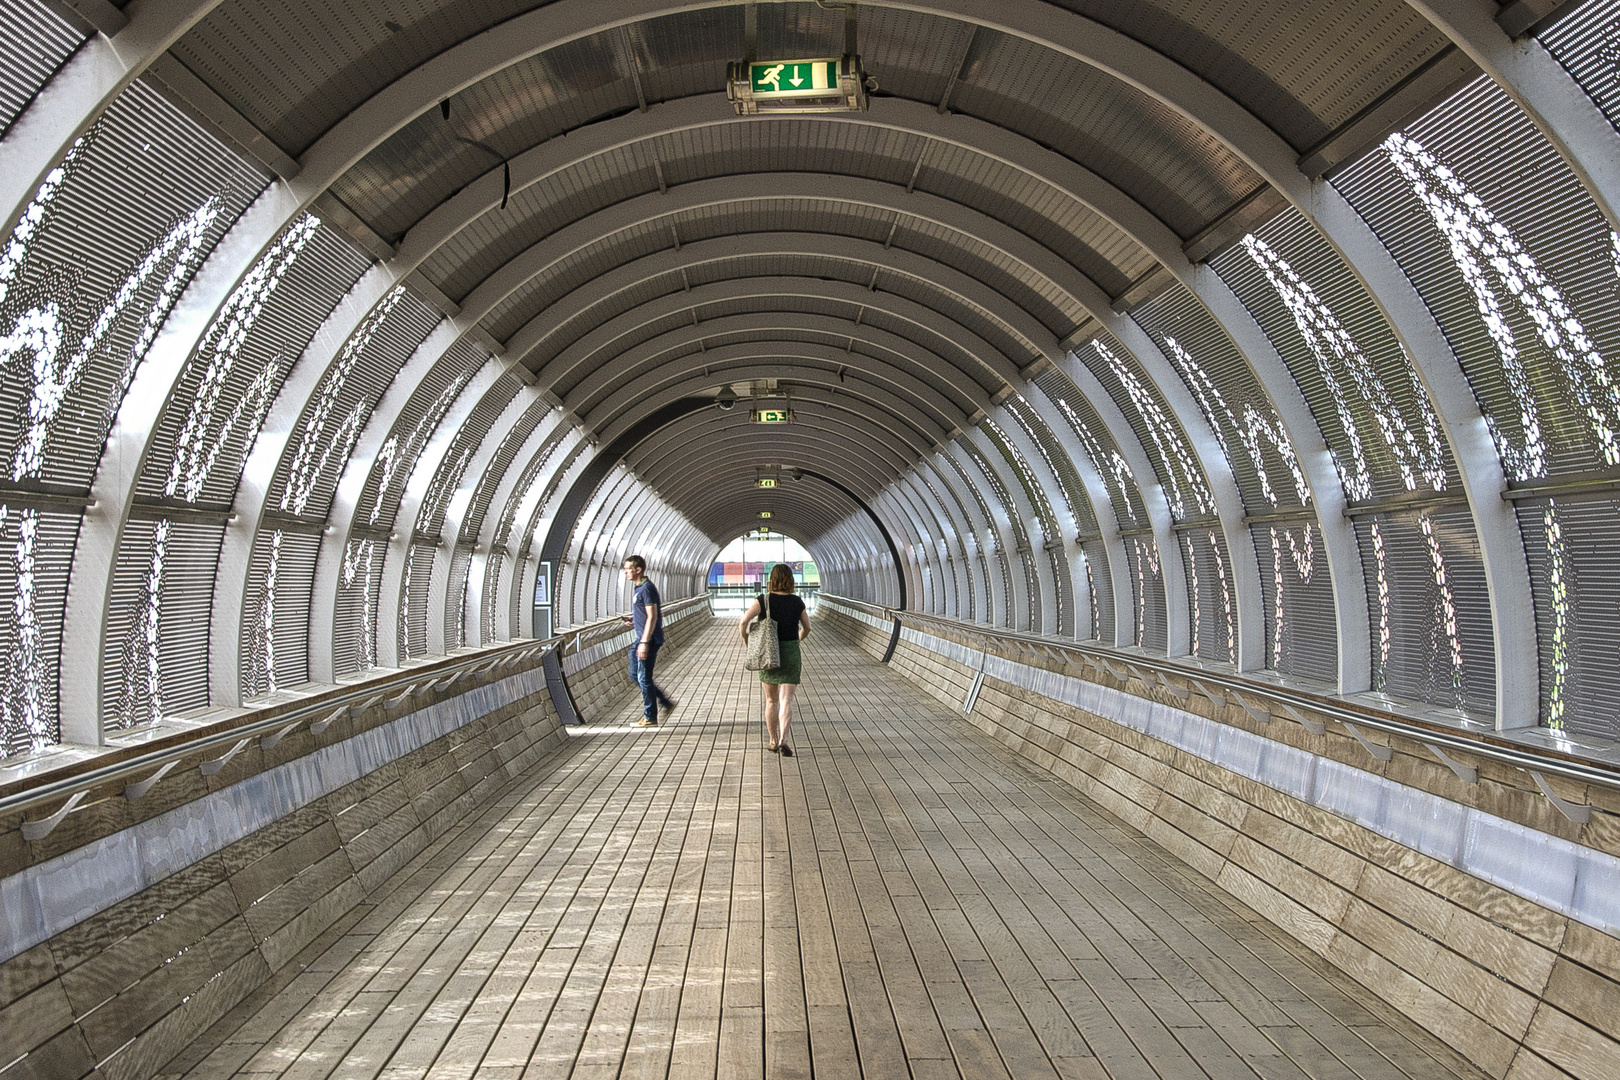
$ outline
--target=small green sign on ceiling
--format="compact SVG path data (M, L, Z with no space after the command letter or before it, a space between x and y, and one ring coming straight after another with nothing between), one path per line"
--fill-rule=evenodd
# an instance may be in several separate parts
M864 75L858 56L848 55L843 57L737 62L729 64L727 93L738 113L744 115L769 112L796 113L856 111L867 109L869 91L876 85Z

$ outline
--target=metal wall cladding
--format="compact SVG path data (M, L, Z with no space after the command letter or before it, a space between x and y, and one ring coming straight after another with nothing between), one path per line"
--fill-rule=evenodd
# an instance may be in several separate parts
M1063 339L1089 319L1089 312L1064 289L1006 253L956 229L923 218L901 215L890 219L893 223L892 245L919 254L965 273L1006 297L1052 330L1054 336ZM889 226L885 224L880 240L888 239Z
M1179 284L1132 311L1131 317L1149 334L1181 377L1217 437L1235 477L1247 512L1254 513L1294 510L1304 507L1310 496L1290 443L1270 400L1241 352L1198 299L1185 287Z
M210 11L171 51L241 113L291 155L296 156L329 127L379 90L441 51L534 6L533 0L429 0L408 6L386 0L357 0L335 8L306 0L291 0L269 8L252 0L233 0Z
M1120 529L1146 527L1149 521L1137 480L1124 462L1112 437L1085 397L1065 375L1058 371L1047 371L1033 381L1058 406L1100 477Z
M15 119L86 38L38 0L0 0L0 137L4 136Z
M516 517L535 485L544 484L554 474L547 469L567 434L566 427L559 425L539 450L524 466L504 506L500 508L500 515L492 537L492 550L512 548L514 554L521 555L526 551L529 539L527 535L514 535L514 530L518 525ZM521 526L526 530L531 526L526 520ZM540 504L538 500L533 510L538 510Z
M320 544L320 534L264 530L256 538L250 565L241 637L240 691L244 700L270 695L308 682L308 631L312 582Z
M350 539L345 546L335 613L333 640L334 673L340 678L377 667L377 634L383 612L378 610L383 568L387 547L385 539L368 537Z
M954 473L961 490L969 492L978 506L980 520L989 523L988 531L974 530L976 554L986 568L986 573L998 576L1000 596L1010 599L1013 595L1013 579L1004 544L999 536L993 531L995 518L980 486L973 481L952 452L941 452L934 460L946 463ZM994 601L988 595L985 600L981 621L988 624L995 622ZM1013 605L1009 602L1003 616L1003 625L1011 626L1014 613Z
M513 465L517 454L543 418L550 412L552 407L545 400L536 398L510 429L502 435L501 442L489 464L477 480L477 484L460 530L462 540L475 540L483 530L484 520L490 509L490 503L503 478ZM515 497L521 493L514 486L511 495Z
M736 6L706 8L637 22L624 28L632 45L633 55L640 67L643 91L650 103L716 91L724 87L729 63L741 57L744 44L744 12Z
M981 28L951 96L951 109L987 120L1036 140L1088 166L1137 198L1184 238L1195 233L1261 184L1260 176L1210 133L1143 92L1086 63L1058 53L1032 41Z
M270 488L268 504L318 521L326 518L334 488L341 477L353 444L375 405L415 349L443 318L412 294L399 289L387 314L377 308L340 349L294 429L301 434L283 455ZM321 439L311 454L304 444L305 439ZM342 452L330 453L334 445Z
M1370 0L1352 5L1294 0L1236 3L1227 0L1161 0L1123 5L1100 0L1063 0L1063 4L1152 45L1233 96L1302 151L1317 143L1446 46L1446 37L1400 0Z
M311 234L273 286L248 284L240 305L231 307L209 328L198 351L189 359L159 419L137 489L142 498L163 498L170 483L181 433L198 440L189 457L205 478L193 503L227 508L232 502L256 425L252 420L279 390L287 372L307 347L318 329L370 264L340 233L322 225ZM212 384L205 395L213 399L201 432L192 431L205 381ZM264 260L271 272L280 261L274 247ZM283 235L282 241L306 225L296 221ZM268 395L261 407L257 395Z
M1620 551L1620 500L1605 492L1518 501L1516 508L1531 571L1540 657L1540 722L1547 726L1610 739L1620 738L1620 668L1613 662L1620 645L1620 629L1613 614L1620 608L1620 574L1616 574L1615 553Z
M448 118L438 108L423 112L373 149L334 184L332 190L383 237L399 237L436 206L481 175L534 146L596 120L635 109L638 101L621 35L615 30L567 42L512 64L451 97Z
M1026 568L1033 576L1036 564L1045 563L1050 573L1042 573L1040 577L1049 579L1055 592L1058 626L1045 628L1046 632L1067 635L1072 633L1072 585L1063 552L1064 534L1045 492L1029 463L994 422L988 419L980 425L980 430L989 436L1024 490L1026 498L1035 509L1040 536L1028 538L1031 545L1038 544L1045 552L1045 559L1026 559ZM1032 602L1032 622L1041 619L1037 604ZM1031 585L1039 579L1030 576Z
M436 543L423 539L414 539L407 552L401 596L395 616L401 659L422 657L428 654L427 635L428 604L432 568L436 551Z
M463 338L450 348L421 381L400 413L371 467L356 508L356 524L386 527L392 525L409 478L422 451L432 438L444 416L477 370L488 360L488 352L469 339Z
M499 340L510 340L532 320L539 326L545 327L546 338L540 345L526 354L525 360L537 370L597 327L619 315L664 296L683 291L684 283L679 272L666 272L602 298L578 315L563 321L546 309L535 304L532 296L514 295L493 310L481 323L486 331ZM616 341L603 347L617 352L620 344Z
M1203 660L1235 665L1237 656L1235 598L1233 594L1230 558L1220 533L1213 529L1200 529L1180 532L1178 538L1187 586L1191 654Z
M1115 641L1116 607L1107 549L1101 540L1088 540L1081 545L1084 558L1084 580L1076 585L1087 590L1091 609L1090 626L1077 628L1076 637L1083 632L1087 638L1111 644Z
M1620 462L1620 297L1615 288L1615 258L1620 242L1571 170L1515 103L1486 75L1478 79L1333 180L1390 250L1439 321L1489 421L1510 482L1563 475Z
M443 633L447 651L466 645L465 620L468 580L473 552L472 544L457 544L451 562L445 603Z
M1111 335L1103 334L1074 349L1073 355L1093 373L1130 424L1164 491L1172 517L1179 521L1207 516L1215 511L1210 488L1181 423L1133 355Z
M52 360L21 363L20 372L49 371L47 376L8 378L0 388L0 451L12 460L11 474L87 489L112 421L132 377L180 293L225 231L267 181L158 95L138 81L121 94L67 158L61 183L46 183L34 200L43 215L0 289L0 323L9 332L22 319L53 326L60 337Z
M1004 406L1038 448L1047 465L1058 480L1058 492L1068 513L1069 522L1081 534L1089 535L1098 533L1100 528L1088 494L1068 455L1042 419L1024 397L1016 393L1005 401Z
M70 571L81 515L0 504L0 597L6 617L0 623L0 759L60 742L58 688L62 623Z
M1337 462L1348 498L1353 502L1382 498L1409 490L1402 471L1411 472L1416 489L1432 491L1436 475L1445 488L1454 488L1457 475L1448 447L1441 441L1431 405L1405 352L1366 290L1312 225L1292 207L1278 215L1210 264L1235 292L1274 345L1300 387ZM1301 331L1301 319L1312 330L1310 339Z
M491 550L485 563L481 585L482 593L480 635L482 644L497 641L499 629L497 616L501 578L507 557L503 551ZM518 634L525 634L524 628L519 627ZM521 572L521 563L516 567Z
M123 729L210 705L209 642L214 578L225 526L183 521L132 520L126 525L115 562L110 602L105 622L102 715L106 729Z
M1282 521L1250 527L1258 562L1264 619L1266 667L1297 680L1335 686L1338 678L1337 611L1322 538L1312 518L1302 516L1298 521Z
M1620 49L1620 0L1592 0L1575 6L1575 10L1539 35L1539 40L1570 73L1614 125L1620 129L1620 78L1615 77L1617 53Z
M1469 511L1462 505L1425 511L1360 517L1355 521L1368 593L1374 688L1394 697L1457 710L1485 722L1494 721L1495 695L1494 642L1487 587Z
M1147 534L1124 537L1124 545L1135 597L1131 631L1132 641L1146 652L1160 654L1167 653L1167 606L1160 553L1155 539Z
M524 386L515 376L503 375L472 409L456 434L430 481L417 516L416 533L422 537L439 540L450 501L463 483L467 469L483 441L503 411Z

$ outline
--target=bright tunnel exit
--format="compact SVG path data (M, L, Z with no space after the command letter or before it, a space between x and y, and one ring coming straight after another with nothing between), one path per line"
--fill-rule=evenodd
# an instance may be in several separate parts
M711 608L717 615L740 615L754 596L761 591L772 567L778 563L786 563L793 571L797 590L812 606L820 584L819 570L811 552L795 539L780 532L762 528L735 538L717 553L709 570L708 586Z

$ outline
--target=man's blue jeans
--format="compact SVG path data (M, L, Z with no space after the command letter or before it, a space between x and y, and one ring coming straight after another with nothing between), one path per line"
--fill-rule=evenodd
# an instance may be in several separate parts
M630 679L640 687L643 700L644 718L657 721L657 709L659 705L670 706L673 701L654 683L654 669L660 645L647 645L647 656L643 659L637 656L638 643L628 649L628 663Z

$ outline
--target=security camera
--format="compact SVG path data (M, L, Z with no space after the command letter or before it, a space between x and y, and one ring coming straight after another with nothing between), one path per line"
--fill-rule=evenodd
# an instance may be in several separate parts
M716 404L723 410L730 410L735 406L738 396L728 385L722 387L716 397Z

